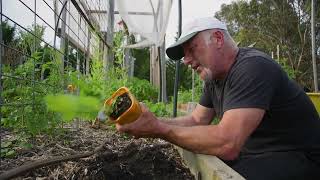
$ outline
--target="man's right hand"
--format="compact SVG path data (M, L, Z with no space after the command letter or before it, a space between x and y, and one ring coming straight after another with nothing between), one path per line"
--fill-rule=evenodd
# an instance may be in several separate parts
M131 135L135 136L136 138L143 137L148 137L155 138L160 137L163 129L164 125L161 121L159 121L157 117L151 112L149 110L144 104L140 103L140 105L142 112L139 118L135 121L131 123L127 124L121 125L117 123L116 126L117 130L121 132L129 133Z

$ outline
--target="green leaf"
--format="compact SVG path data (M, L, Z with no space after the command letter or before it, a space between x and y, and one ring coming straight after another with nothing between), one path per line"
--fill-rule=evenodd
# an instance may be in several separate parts
M9 150L5 155L6 157L11 158L15 156L16 154L17 153L13 150Z
M19 145L19 147L21 147L26 149L30 149L34 146L30 143L24 142L21 142Z
M0 150L1 154L1 157L6 157L6 153L9 151L9 148L1 148L1 152Z
M61 113L63 117L63 119L67 120L71 120L76 117L89 118L95 118L99 111L101 106L101 104L97 98L91 97L82 96L66 95L49 95L45 97L47 104L48 109L52 111Z
M7 148L11 146L12 145L12 141L3 141L5 142L1 142L1 148Z

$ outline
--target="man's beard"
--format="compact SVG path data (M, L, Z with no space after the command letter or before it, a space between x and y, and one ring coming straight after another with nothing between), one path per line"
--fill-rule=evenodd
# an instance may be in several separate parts
M211 70L207 68L204 69L205 73L205 76L204 81L210 81L214 79L213 74Z

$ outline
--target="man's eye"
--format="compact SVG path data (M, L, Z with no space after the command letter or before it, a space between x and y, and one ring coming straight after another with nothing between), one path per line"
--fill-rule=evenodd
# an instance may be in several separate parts
M192 45L194 46L191 46L190 51L192 52L196 49L196 45Z

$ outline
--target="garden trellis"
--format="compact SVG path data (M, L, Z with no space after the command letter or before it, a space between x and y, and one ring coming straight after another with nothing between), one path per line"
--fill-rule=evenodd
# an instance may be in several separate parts
M0 117L3 122L7 118L9 122L10 116L23 119L27 116L36 116L32 119L44 119L51 115L46 114L45 110L38 114L32 114L33 110L45 108L39 99L43 95L47 93L53 93L66 88L68 83L62 80L64 73L71 69L75 70L83 74L88 74L90 71L90 60L94 52L98 50L100 54L106 55L110 44L108 45L106 39L106 34L109 29L107 25L108 21L108 13L100 14L89 13L90 11L103 10L109 8L109 1L89 0L78 1L74 0L0 0L0 6L1 23L0 44L1 49L0 53L1 101L0 106L1 110ZM4 95L14 96L17 93L24 94L25 98L10 99L5 99ZM46 79L48 74L52 74L56 69L56 75L55 80ZM32 123L39 123L35 121Z
M0 0L1 8L1 26L0 43L1 51L0 55L1 101L0 106L1 110L0 117L3 123L13 123L13 119L22 121L23 126L27 126L27 122L33 127L34 123L42 127L37 121L55 115L48 113L41 99L47 94L63 91L67 92L67 88L72 80L70 72L75 70L78 74L90 75L93 55L98 55L103 64L103 69L106 73L113 66L117 51L113 48L116 28L121 28L119 23L123 22L130 32L124 37L123 48L123 67L127 69L129 76L133 76L134 59L128 49L138 45L128 41L131 34L133 34L137 43L147 45L150 49L150 82L160 88L158 100L166 100L164 37L172 2L159 0L141 1L137 4L129 1L97 0ZM26 121L29 117L33 121ZM80 93L78 88L76 92Z

